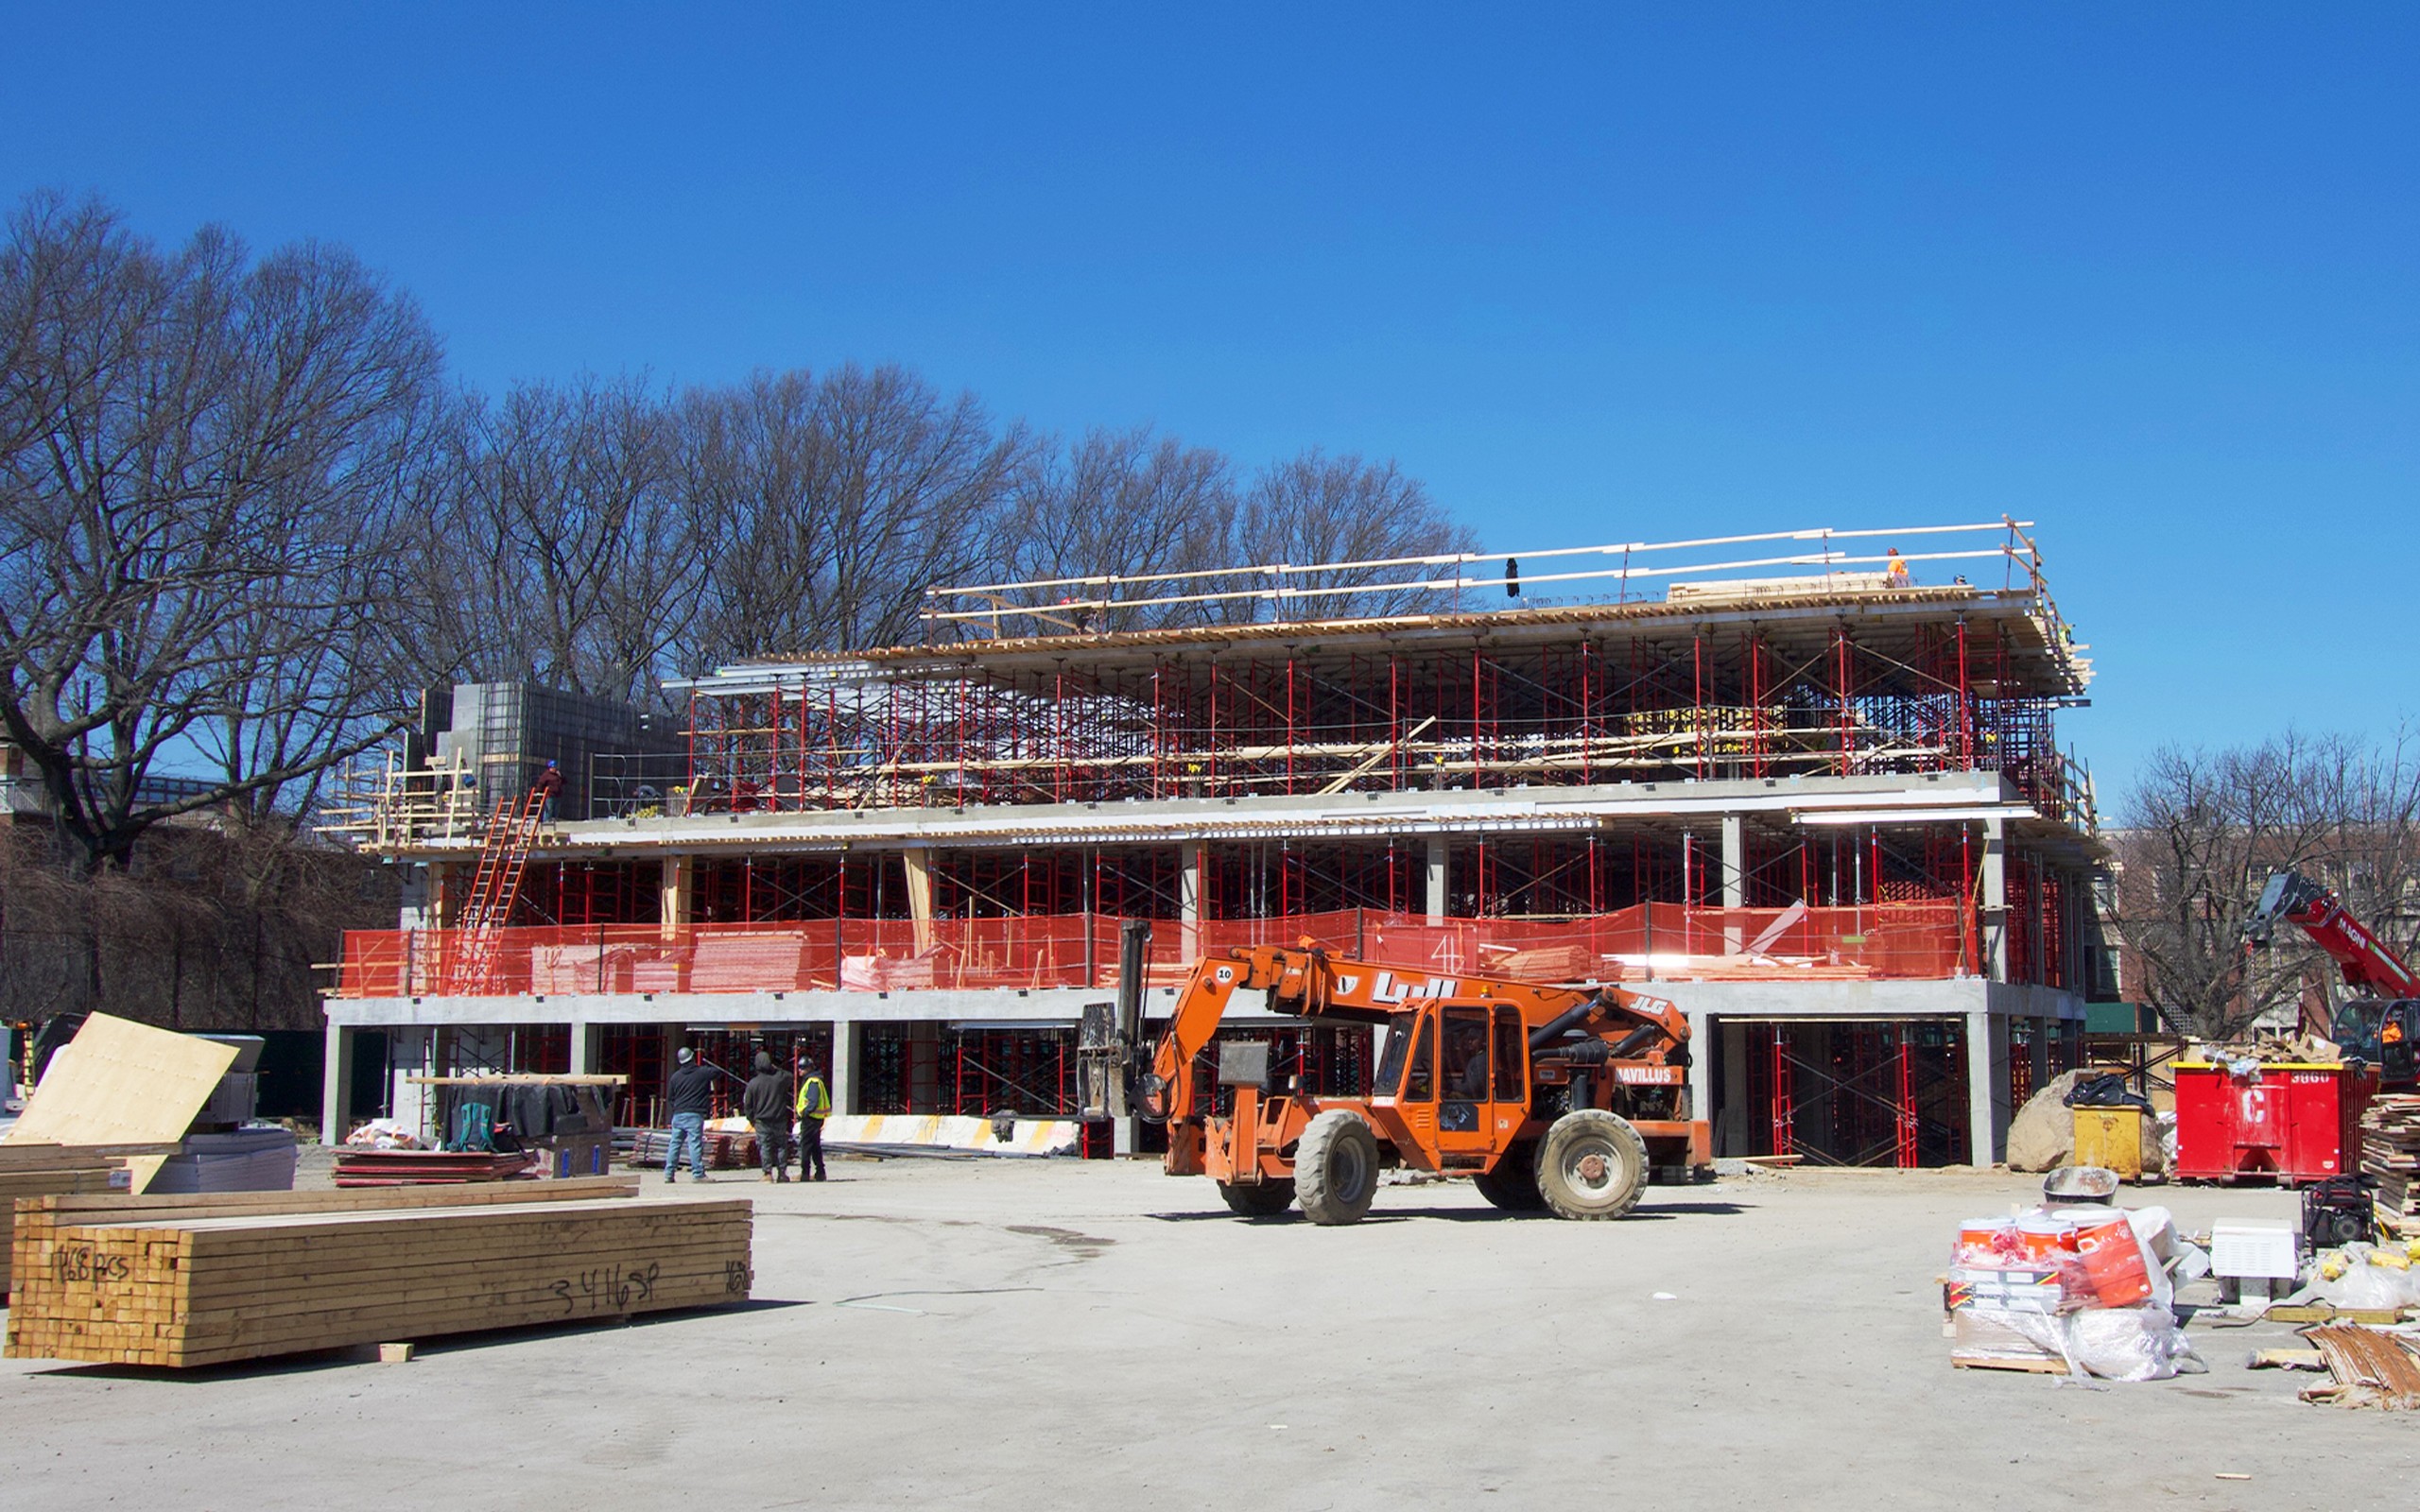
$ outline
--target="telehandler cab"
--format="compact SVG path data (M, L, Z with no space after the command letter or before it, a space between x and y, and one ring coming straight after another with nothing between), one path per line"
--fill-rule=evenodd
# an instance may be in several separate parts
M1709 1125L1689 1109L1687 1020L1670 1002L1612 987L1574 988L1378 965L1332 957L1318 948L1251 947L1198 962L1179 994L1164 1035L1150 1048L1140 1043L1141 988L1149 924L1131 920L1124 935L1118 1003L1087 1008L1079 1050L1088 1117L1133 1112L1167 1126L1168 1174L1210 1176L1232 1211L1246 1216L1274 1215L1295 1202L1315 1225L1352 1224L1367 1213L1384 1166L1470 1176L1488 1201L1508 1211L1544 1209L1571 1219L1616 1218L1635 1206L1651 1166L1693 1172L1710 1161ZM1270 1013L1385 1027L1386 1040L1368 1097L1322 1096L1298 1084L1273 1087L1266 1044L1218 1043L1214 1081L1234 1091L1232 1112L1214 1112L1197 1069L1236 993L1264 992Z

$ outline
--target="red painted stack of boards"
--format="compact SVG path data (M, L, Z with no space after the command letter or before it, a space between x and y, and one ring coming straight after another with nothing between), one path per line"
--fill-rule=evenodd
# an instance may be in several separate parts
M338 1188L445 1185L528 1178L535 1174L535 1159L527 1152L457 1152L401 1150L345 1149L337 1156L334 1182Z

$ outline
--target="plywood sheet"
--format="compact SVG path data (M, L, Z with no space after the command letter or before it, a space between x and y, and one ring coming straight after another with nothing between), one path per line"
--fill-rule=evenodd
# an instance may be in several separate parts
M110 1015L95 1013L54 1059L5 1142L92 1145L181 1141L238 1054L236 1046L161 1030ZM128 1160L131 1191L144 1192L167 1157L145 1156Z

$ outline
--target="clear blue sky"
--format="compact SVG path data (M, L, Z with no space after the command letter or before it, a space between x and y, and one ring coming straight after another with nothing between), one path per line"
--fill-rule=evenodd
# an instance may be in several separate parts
M2420 10L2393 7L1594 6L1512 18L1397 4L1301 17L1304 8L740 7L72 7L7 5L0 190L97 190L164 239L216 219L262 245L308 234L345 242L417 294L474 383L632 369L673 382L727 379L754 368L898 360L1047 429L1149 422L1252 462L1312 445L1396 458L1495 550L1804 526L2035 518L2059 598L2099 661L2096 705L2062 730L2100 772L2108 806L2156 743L2249 740L2285 726L2382 730L2408 711L2420 382Z

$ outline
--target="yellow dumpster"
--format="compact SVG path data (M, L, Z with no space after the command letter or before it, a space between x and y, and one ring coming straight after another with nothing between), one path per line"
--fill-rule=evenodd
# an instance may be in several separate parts
M2142 1111L2136 1108L2072 1108L2074 1122L2075 1164L2102 1166L2127 1180L2139 1180L2142 1174Z

